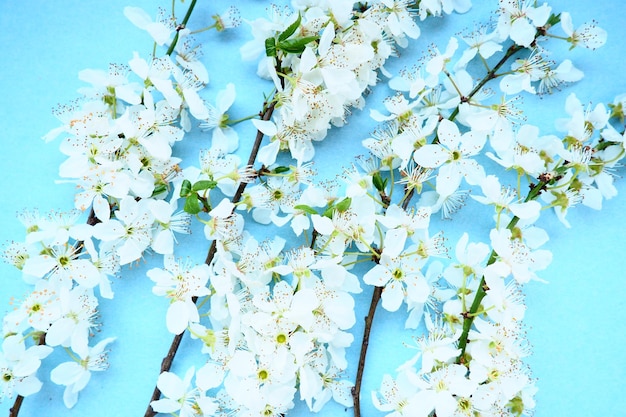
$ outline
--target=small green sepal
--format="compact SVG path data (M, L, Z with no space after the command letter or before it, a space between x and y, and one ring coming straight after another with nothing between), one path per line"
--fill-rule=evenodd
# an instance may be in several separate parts
M186 179L182 182L180 193L180 197L184 198L190 196L192 193L192 186L190 181Z
M265 40L265 44L266 56L271 57L276 57L277 55L276 42L275 38L271 37Z
M279 166L275 168L274 167L273 171L275 174L279 174L284 173L290 171L290 168L285 166Z
M311 207L307 205L301 204L302 205L298 205L294 206L294 209L303 211L309 214L317 214L317 211Z

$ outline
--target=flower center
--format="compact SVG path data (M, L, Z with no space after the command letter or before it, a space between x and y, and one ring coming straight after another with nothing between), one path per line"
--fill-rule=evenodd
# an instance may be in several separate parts
M403 272L400 268L396 268L392 273L392 276L397 280L401 280L403 277Z

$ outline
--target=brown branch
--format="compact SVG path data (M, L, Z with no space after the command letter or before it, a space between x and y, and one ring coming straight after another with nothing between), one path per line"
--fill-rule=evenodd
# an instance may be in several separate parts
M9 417L17 417L24 399L24 397L20 395L19 394L16 398L16 399L12 408L10 408Z
M364 370L367 351L369 344L369 339L372 325L376 309L382 293L383 287L376 286L373 293L368 314L365 318L365 327L362 342L358 366L355 384L351 391L354 404L354 417L361 417L360 406L360 394Z
M162 361L160 373L166 372L170 370L175 357L185 332L175 336L171 344L167 354ZM253 165L256 160L264 134L258 130L252 147L248 161L249 166ZM153 393L145 413L143 417L152 417L157 414L152 408L150 403L159 399L161 395L159 388L155 386ZM231 201L234 204L239 203L248 183L242 182L237 189ZM265 102L263 107L265 110L262 115L261 119L266 121L270 119L273 113L276 104L273 102L269 106ZM205 261L206 265L210 265L217 251L215 239L209 249ZM193 297L192 300L195 304L197 301L197 297Z

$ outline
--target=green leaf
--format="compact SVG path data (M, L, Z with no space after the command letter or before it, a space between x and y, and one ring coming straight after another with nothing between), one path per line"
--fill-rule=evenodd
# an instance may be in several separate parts
M330 205L323 213L322 216L326 217L330 219L332 219L332 215L335 208L335 206L334 205Z
M153 191L151 197L154 197L164 192L167 192L168 189L166 185L162 184L158 185L157 185Z
M278 39L279 43L287 39L291 36L293 35L300 25L301 21L301 16L300 12L298 12L298 16L296 20L288 27L283 32L279 34Z
M191 195L192 193L191 189L192 189L191 183L189 180L185 179L182 183L180 193L180 197L187 197Z
M183 210L188 213L192 214L196 214L200 212L202 209L197 194L193 194L189 196L188 196L185 202Z
M273 169L273 171L274 173L279 174L284 173L290 171L290 168L285 166L279 166Z
M373 184L378 191L380 192L384 192L385 183L382 178L379 172L377 172L373 175L372 180Z
M275 38L271 37L265 40L265 42L266 56L270 57L274 57L277 56L276 43Z
M560 23L561 19L561 15L560 13L558 14L551 14L546 24L546 26L550 27L554 26L559 23Z
M317 214L317 211L311 207L307 205L305 205L301 204L303 205L298 205L294 206L294 209L303 211L309 214Z
M217 186L217 182L210 180L200 180L193 184L191 191L199 191L209 189L213 189Z
M320 38L317 36L309 36L307 37L291 39L279 42L276 46L278 49L288 53L298 54L303 52L307 44Z
M350 207L351 203L351 199L352 198L348 197L337 203L335 207L336 207L337 211L342 212L344 212Z

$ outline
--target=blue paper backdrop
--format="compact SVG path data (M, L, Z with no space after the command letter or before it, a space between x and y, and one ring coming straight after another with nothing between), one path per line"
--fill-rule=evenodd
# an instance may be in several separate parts
M46 145L39 137L59 124L49 111L54 105L72 100L81 84L76 75L83 68L106 69L110 62L127 62L135 50L147 57L153 45L147 35L130 24L121 13L125 5L141 6L154 16L157 3L169 8L170 2L114 0L95 2L72 0L15 2L0 0L0 43L2 47L0 81L1 200L0 241L22 240L24 230L13 214L25 208L37 208L42 212L72 209L73 185L54 183L62 160L57 141ZM626 398L623 394L626 364L625 337L622 320L625 309L626 225L626 181L616 180L621 195L607 202L601 212L578 206L567 216L574 228L566 230L550 212L542 222L552 237L547 247L555 253L552 266L541 274L550 284L532 283L526 287L528 339L534 347L534 354L528 361L538 386L536 417L570 416L626 416ZM166 301L151 294L151 281L144 276L147 269L160 264L157 258L149 258L137 267L124 269L123 278L114 282L115 299L101 301L101 338L114 335L119 338L111 347L109 371L95 375L74 409L67 411L62 402L63 387L49 383L49 372L54 365L44 365L38 374L46 384L40 393L26 399L20 416L142 416L155 383L161 359L172 341L164 325ZM541 101L527 96L528 122L540 126L543 134L554 133L553 120L566 116L562 105L568 93L574 91L583 102L611 101L616 94L626 92L626 79L623 75L626 33L623 23L624 6L620 0L600 1L551 1L554 11L571 10L576 25L595 17L609 33L607 45L594 53L576 49L568 57L587 74L581 82ZM238 92L233 118L256 113L269 86L255 76L256 63L242 63L237 50L251 35L244 24L239 29L221 34L207 31L198 38L208 43L204 57L212 80L204 95L210 102L227 82L235 82ZM403 313L390 314L379 309L373 331L364 386L365 417L382 415L371 408L368 391L377 388L383 373L392 371L414 353L401 345L413 335L403 332ZM368 117L368 108L382 109L381 101L390 91L382 84L369 96L366 111L356 111L347 127L333 131L318 149L317 170L332 178L349 161L340 157L361 153L360 142L375 125ZM467 15L435 19L422 26L423 36L386 67L393 72L412 63L432 41L445 49L446 36L488 18L497 1L474 1L478 4ZM200 2L189 26L204 26L211 16L235 2L247 20L265 14L266 2L253 0L232 2ZM30 289L15 271L3 263L0 267L0 314L10 309L11 298L21 299ZM455 221L442 224L451 242L464 230L471 230L473 240L485 239L489 220L473 223L469 204ZM178 253L201 261L208 245L202 241L202 232L181 240L186 249ZM174 369L183 373L193 361L194 346L185 340ZM207 137L196 133L179 150L196 164L195 154ZM350 363L355 365L363 323L359 320L354 330L357 340L349 352ZM238 127L244 154L254 134L250 125ZM331 404L319 416L351 415L351 411ZM357 317L365 316L371 290L361 295ZM291 416L309 415L301 403ZM0 403L0 415L7 415L11 402ZM66 360L62 351L52 361ZM356 368L352 364L348 372L352 378Z

